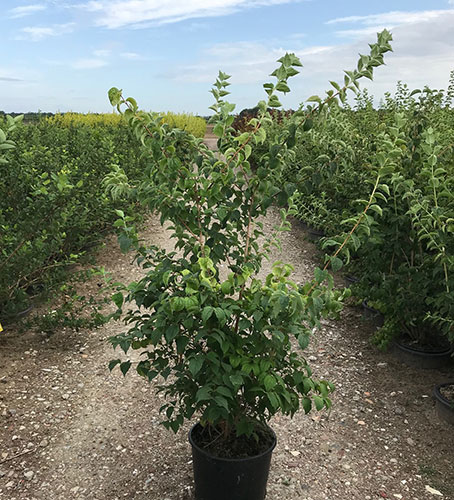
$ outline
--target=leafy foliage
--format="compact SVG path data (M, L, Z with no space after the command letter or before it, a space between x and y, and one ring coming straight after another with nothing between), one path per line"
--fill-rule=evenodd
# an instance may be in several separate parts
M441 331L454 340L453 275L454 250L452 234L454 215L453 183L454 137L452 126L454 115L443 92L427 89L410 92L404 85L399 85L395 99L387 96L384 108L375 112L367 105L348 118L362 128L367 124L363 113L367 113L367 122L378 131L371 141L368 135L363 137L362 158L370 158L369 173L364 181L370 185L375 182L374 194L368 202L366 197L356 200L347 195L350 204L341 212L345 217L352 206L362 213L367 205L367 214L362 216L358 229L344 249L347 260L353 259L354 273L362 278L355 292L373 302L386 316L385 324L374 340L383 347L395 336L404 334L419 343L430 344L437 342ZM325 240L325 247L338 247L345 238L345 233ZM347 227L357 223L358 216L350 215L341 222ZM340 181L339 175L329 182ZM363 134L370 134L366 127Z
M111 338L112 344L127 353L130 349L142 351L143 358L136 366L138 373L149 380L157 379L157 388L166 395L163 424L177 432L183 421L197 413L203 424L220 428L225 436L231 433L254 435L256 427L278 412L291 415L300 410L330 408L331 382L314 380L310 367L299 351L307 347L312 330L318 326L321 317L338 314L343 294L333 289L333 280L326 269L316 269L312 282L300 286L291 280L292 266L281 262L275 263L267 277L261 280L258 274L280 231L288 229L287 215L292 210L294 185L278 182L298 136L309 131L312 118L339 99L344 101L347 90L355 89L361 76L371 77L373 68L382 63L384 53L390 50L391 35L385 31L371 47L371 56L362 56L357 70L347 73L343 87L334 83L326 98L311 98L316 104L293 113L283 133L274 137L262 159L266 166L252 169L249 160L255 148L265 143L267 136L265 125L272 122L269 108L280 108L279 93L289 92L288 80L297 73L301 63L294 54L287 54L277 61L281 64L272 74L277 82L263 84L268 99L258 102L258 115L250 119L245 132L237 133L233 126L235 105L223 99L228 95L229 76L221 71L211 91L215 99L213 123L221 155L209 150L202 141L179 129L168 129L155 115L140 111L134 99L123 97L119 88L108 91L111 104L121 109L149 159L144 182L132 184L123 176L106 179L108 189L130 199L136 199L161 215L161 222L170 222L177 251L170 252L142 245L129 218L120 213L118 225L123 227L122 241L125 249L129 245L137 250L137 262L147 273L141 280L119 288L113 299L118 308L116 318L123 317L129 330ZM273 204L281 208L281 225L271 237L265 238L260 220ZM118 366L125 375L133 364L116 358L109 367ZM292 339L299 343L296 350Z
M132 178L138 178L142 173L142 162L138 148L124 125L78 125L63 126L43 120L36 125L18 126L20 119L10 120L6 124L16 145L15 150L9 140L2 142L9 148L5 159L9 163L0 165L2 172L0 180L0 293L0 318L7 319L27 308L35 296L58 290L70 266L79 262L85 256L87 249L100 242L107 231L111 230L116 217L113 211L116 206L104 192L100 180L114 168L124 168Z
M100 125L113 126L118 126L124 124L122 114L106 113L89 113L87 114L68 112L61 114L59 113L47 118L47 121L58 126L72 126L83 125L96 126ZM191 115L192 114L166 112L168 113L156 113L161 117L162 121L172 127L185 130L197 137L204 137L206 129L206 121L202 118Z
M189 114L180 114L169 112L161 115L163 122L168 124L172 127L181 129L186 131L196 137L203 138L206 132L206 123L205 119Z

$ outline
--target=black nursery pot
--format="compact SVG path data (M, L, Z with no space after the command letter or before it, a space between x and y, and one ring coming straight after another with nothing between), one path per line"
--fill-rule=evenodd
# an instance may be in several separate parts
M319 240L323 237L325 236L325 232L322 230L310 227L308 227L307 234L309 240L315 242Z
M0 308L0 319L3 324L9 324L13 323L26 316L33 310L34 306L32 303L25 308L24 309L17 312L4 314L2 312Z
M271 456L277 441L273 431L273 443L266 451L253 457L233 459L214 457L196 444L193 439L193 431L201 424L196 424L190 431L188 435L192 450L196 500L263 500L266 495L266 488L271 460Z
M441 419L450 424L454 426L454 403L450 401L443 396L440 391L441 388L450 386L454 386L454 382L450 382L437 385L434 389L434 396L436 403L436 407L438 415Z
M346 274L344 277L345 283L347 287L354 285L360 281L360 280L357 276L349 274Z
M400 361L408 366L424 369L438 369L448 366L452 361L452 347L442 347L435 349L428 350L421 346L413 345L408 345L399 340L394 343L394 354Z
M362 301L363 316L366 320L371 322L377 329L382 327L384 323L384 318L383 314L379 311L373 308L368 305L367 300Z

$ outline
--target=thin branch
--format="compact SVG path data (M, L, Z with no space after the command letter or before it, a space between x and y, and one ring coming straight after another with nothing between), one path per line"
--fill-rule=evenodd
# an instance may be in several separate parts
M33 448L24 451L5 459L1 461L0 460L0 465L1 465L7 462L28 454L36 452L38 448Z
M350 239L353 234L356 230L367 213L373 201L380 179L380 175L378 175L372 192L365 208L361 214L357 221L346 237L343 242L333 255L331 259L327 262L323 268L323 271L327 270L330 264L331 264L331 260L337 256L345 246ZM314 283L307 294L310 295L316 287L317 285Z

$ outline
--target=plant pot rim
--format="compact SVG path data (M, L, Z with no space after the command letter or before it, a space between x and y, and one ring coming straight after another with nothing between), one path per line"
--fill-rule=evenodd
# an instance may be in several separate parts
M410 353L414 353L423 354L428 357L443 357L447 355L452 352L453 348L450 346L443 348L441 347L436 350L429 351L424 349L424 347L422 346L415 347L409 346L401 342L401 339L395 339L395 345L401 350Z
M447 382L440 384L436 385L434 389L434 397L445 405L447 405L451 408L454 403L454 402L449 400L442 395L440 391L441 388L449 386L453 386L454 388L454 381L450 381L452 382Z
M260 454L247 457L237 458L231 458L219 457L210 453L196 444L192 438L192 432L197 426L201 426L200 422L198 422L192 426L188 433L188 439L191 446L195 448L201 453L206 456L212 459L224 461L229 462L241 462L256 459L264 456L272 452L276 446L277 442L277 438L275 433L271 427L266 426L272 434L273 438L273 442L271 446L266 450Z
M23 310L10 314L3 316L0 315L0 320L1 318L5 325L6 324L12 323L28 314L32 311L34 307L34 303L30 303L30 305Z
M378 313L382 315L384 314L379 310L373 307L368 304L368 300L366 299L364 299L361 304L363 308L371 312L376 313Z

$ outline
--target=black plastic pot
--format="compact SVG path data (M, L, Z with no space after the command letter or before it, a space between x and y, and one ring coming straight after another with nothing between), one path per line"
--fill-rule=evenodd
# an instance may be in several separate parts
M308 227L307 231L307 235L309 239L309 240L314 241L314 242L319 240L323 237L325 236L325 232L323 230L315 229L317 228Z
M422 369L437 369L442 368L450 364L452 360L452 347L441 347L438 349L434 349L428 350L421 346L414 346L407 345L398 340L394 344L394 354L400 361L408 366L415 367Z
M363 316L366 320L371 322L376 328L380 328L383 326L384 322L384 318L383 314L379 311L369 306L366 300L365 299L362 303L363 312Z
M347 274L343 276L347 287L349 287L359 282L360 281L358 277L353 275Z
M14 313L3 315L0 311L0 320L5 324L10 324L24 317L30 313L33 309L35 305L31 304L29 306L22 310Z
M434 388L434 396L436 403L436 407L438 415L441 419L454 426L454 402L451 402L442 395L440 391L441 388L449 386L454 386L454 382L449 382L438 385Z
M277 441L273 431L274 440L272 445L262 454L247 458L231 459L215 457L194 443L193 432L200 424L196 424L190 431L188 435L192 450L196 500L263 500L266 495L266 488L271 460L271 456Z

